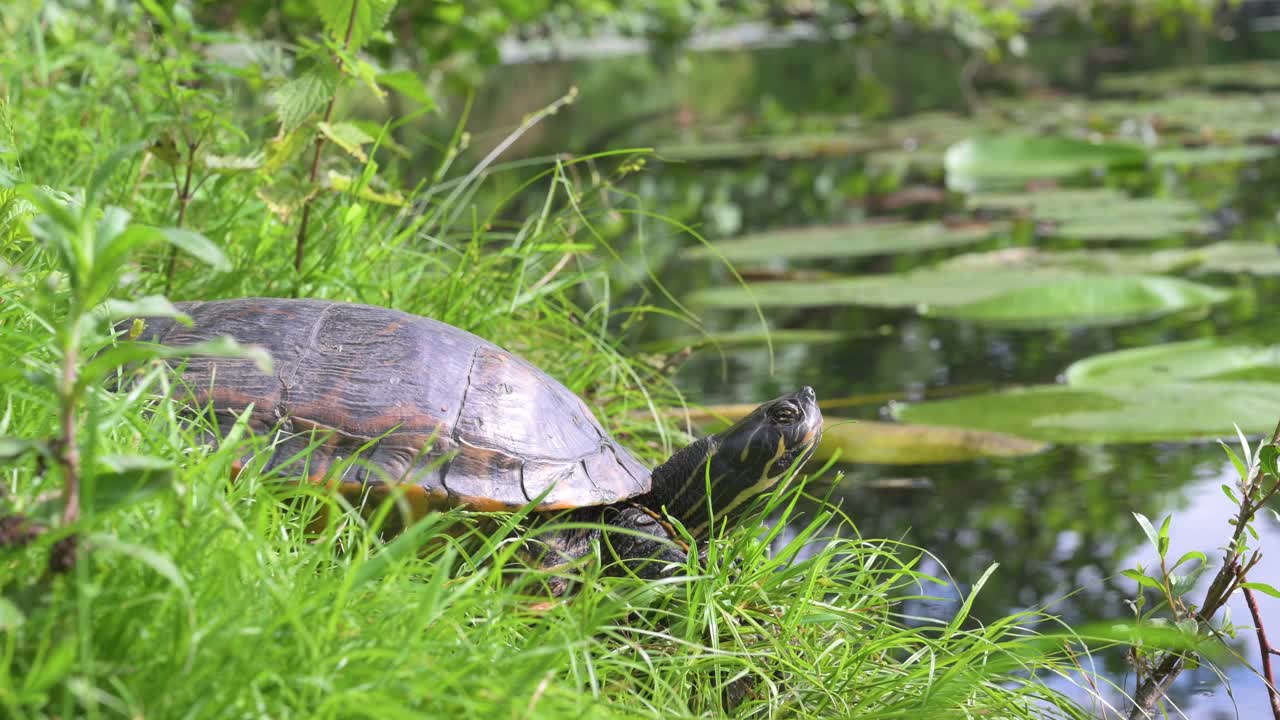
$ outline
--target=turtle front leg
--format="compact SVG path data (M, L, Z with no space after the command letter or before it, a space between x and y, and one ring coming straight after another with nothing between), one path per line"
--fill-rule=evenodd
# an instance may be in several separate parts
M611 573L619 574L618 562L642 578L655 579L668 576L685 564L688 552L683 543L679 542L661 519L650 511L634 506L622 504L603 508L591 508L574 511L565 517L567 521L600 524L603 528L569 528L539 536L539 542L546 549L539 564L545 569L552 569L575 562L593 553L596 541L600 541L603 555ZM552 594L558 596L568 591L570 582L563 577L555 577L548 580ZM625 529L630 532L611 532L611 528Z
M605 508L604 519L608 527L640 532L643 536L627 532L603 532L604 547L612 558L620 561L640 577L648 579L656 579L669 576L687 562L689 548L679 540L673 529L657 514L640 506L622 505Z

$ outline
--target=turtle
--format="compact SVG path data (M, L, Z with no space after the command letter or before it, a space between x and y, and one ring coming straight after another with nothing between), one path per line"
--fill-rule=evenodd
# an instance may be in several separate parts
M696 541L706 537L713 518L728 517L748 499L771 488L785 473L809 459L821 436L823 420L810 385L764 403L729 428L693 441L651 471L607 432L580 396L522 357L451 324L385 307L325 300L248 297L175 303L192 325L161 317L143 318L138 341L180 347L225 336L266 349L273 359L269 375L247 358L195 355L173 363L191 408L210 409L223 436L244 415L251 432L275 435L264 468L317 482L333 482L347 495L384 497L401 490L413 517L455 505L481 511L516 510L530 505L537 516L565 515L600 529L552 529L539 535L542 567L554 567L586 557L604 535L618 560L644 578L657 578L684 564L690 551L670 520L677 519ZM238 474L247 457L234 464Z

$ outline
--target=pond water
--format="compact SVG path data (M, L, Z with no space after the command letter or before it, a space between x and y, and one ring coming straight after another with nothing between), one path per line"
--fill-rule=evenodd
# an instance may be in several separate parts
M1060 92L991 101L979 118L954 113L961 98L949 63L934 52L898 58L883 50L877 77L830 69L849 53L818 47L699 56L679 70L641 69L642 63L584 63L516 68L491 95L544 103L536 91L583 84L583 106L543 131L550 138L601 136L589 128L609 128L611 142L657 145L668 161L651 164L634 188L653 208L696 226L713 244L784 228L849 226L839 233L766 236L753 246L718 245L746 275L762 311L731 295L736 282L722 261L688 256L697 243L663 226L647 228L643 256L673 295L690 303L707 333L740 332L733 343L697 349L676 373L676 382L694 403L754 403L806 383L815 386L833 423L903 419L932 400L1031 385L1067 386L1071 363L1110 352L1179 341L1245 337L1253 345L1280 343L1272 309L1280 300L1280 160L1271 153L1280 134L1280 98L1253 69L1224 70L1230 93L1206 79L1106 76L1094 96ZM1280 402L1269 401L1280 363L1270 350L1251 360L1232 350L1183 365L1180 357L1158 358L1090 391L1106 396L1053 396L1036 406L1028 397L923 415L927 423L1008 433L1048 443L1037 452L923 464L910 446L897 460L843 463L832 494L866 537L900 538L932 553L923 570L954 577L953 598L906 609L912 615L949 617L988 565L999 563L973 606L977 619L1043 607L1073 623L1130 617L1135 584L1118 573L1155 557L1132 513L1172 518L1172 557L1200 549L1218 566L1232 508L1219 486L1234 483L1235 471L1213 437L1230 433L1233 420L1257 438L1280 418ZM1209 668L1183 674L1170 696L1189 717L1265 717L1269 710L1262 682L1241 662L1222 667L1228 686ZM944 150L965 138L994 135L1124 141L1157 153L1135 164L1119 155L1097 156L1084 172L1063 172L1079 151L1033 144L977 154L978 191L957 190L957 166L943 165ZM692 333L687 321L652 323L644 340L657 343ZM1133 679L1119 657L1101 657L1098 670L1130 691ZM1249 579L1280 585L1280 554L1267 554ZM1257 521L1263 549L1277 548L1280 526L1269 515ZM1248 663L1258 662L1254 636L1245 630L1234 644ZM772 350L749 338L762 321L779 334ZM1259 595L1263 615L1280 625L1280 600ZM878 102L880 120L848 119L848 112ZM1011 218L1001 211L1010 192L1031 212ZM1206 254L1185 254L1224 241L1259 243ZM1251 625L1242 601L1230 606L1236 624ZM1061 189L1110 189L1111 194L1068 196ZM620 90L594 101L609 78ZM1062 51L1041 60L1051 76ZM952 275L907 274L941 266ZM1208 51L1232 57L1241 50L1226 46ZM1152 380L1160 371L1174 374L1172 383ZM887 232L867 223L902 222ZM859 458L856 438L842 448ZM1204 393L1187 385L1215 381ZM1028 257L1029 247L1056 254Z

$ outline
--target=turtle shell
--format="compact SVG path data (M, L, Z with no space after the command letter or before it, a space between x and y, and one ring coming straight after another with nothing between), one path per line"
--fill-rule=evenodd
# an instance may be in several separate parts
M461 504L480 509L519 508L542 496L538 509L547 510L608 504L647 492L651 473L608 434L581 399L549 375L518 356L459 328L431 319L381 307L307 299L245 298L177 304L194 322L191 328L166 318L149 318L141 339L177 347L225 336L264 347L273 358L272 374L264 374L247 359L197 356L184 361L182 378L191 402L201 408L211 407L224 431L252 403L251 426L255 432L279 431L267 466L316 479L336 479L349 488L406 485L411 503L435 507ZM337 461L353 457L338 479L327 475Z

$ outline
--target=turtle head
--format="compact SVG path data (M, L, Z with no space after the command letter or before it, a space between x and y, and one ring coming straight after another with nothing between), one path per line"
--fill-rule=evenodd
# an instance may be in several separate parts
M713 439L715 449L712 458L713 476L720 476L726 491L741 492L747 497L770 488L793 467L803 464L810 457L820 438L823 420L812 387L805 386L799 390L764 403L731 427L716 434ZM718 510L721 493L717 488L715 492ZM726 496L725 501L736 506L734 499Z
M675 516L695 535L701 535L709 525L708 508L717 517L723 517L756 495L771 488L793 467L798 467L810 457L821 435L822 419L813 388L806 386L797 391L763 403L732 426L686 447L653 472L653 490L639 502L656 510L663 509Z

